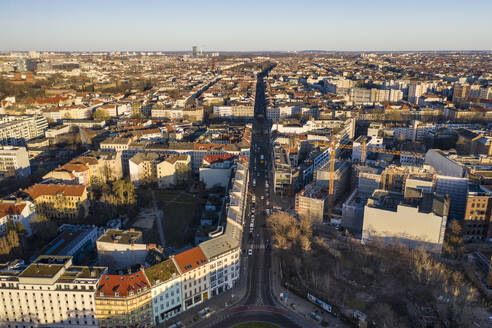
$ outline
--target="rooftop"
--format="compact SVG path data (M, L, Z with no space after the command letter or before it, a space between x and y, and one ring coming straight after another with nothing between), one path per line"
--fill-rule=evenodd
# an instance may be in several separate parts
M151 285L154 285L160 282L164 282L179 275L178 270L172 260L167 260L162 262L145 269L145 273Z
M125 275L102 275L98 289L96 295L97 296L106 297L104 296L115 297L125 297L135 295L148 290L151 287L143 271L139 271L133 274Z
M79 185L57 184L35 184L24 191L34 200L43 195L48 195L53 196L58 195L79 197L83 195L86 189L85 185Z
M122 244L129 244L141 241L142 231L134 231L130 230L124 231L116 229L108 229L105 233L98 238L97 242L115 243Z
M195 247L191 249L180 253L174 256L174 259L180 269L181 273L187 272L197 268L207 263L207 259L202 251L199 247Z

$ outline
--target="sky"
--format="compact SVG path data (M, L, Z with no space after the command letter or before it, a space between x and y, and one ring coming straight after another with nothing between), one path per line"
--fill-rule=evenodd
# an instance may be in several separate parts
M36 50L41 51L173 51L191 50L194 45L205 51L289 51L312 50L360 51L451 50L492 50L492 0L338 0L306 0L300 1L254 0L250 1L223 0L172 1L142 0L129 1L99 0L0 0L0 51Z

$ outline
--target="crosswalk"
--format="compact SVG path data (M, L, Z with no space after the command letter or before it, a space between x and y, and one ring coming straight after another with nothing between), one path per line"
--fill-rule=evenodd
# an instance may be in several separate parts
M254 249L266 249L266 245L263 243L259 244L255 244L249 245L249 248Z

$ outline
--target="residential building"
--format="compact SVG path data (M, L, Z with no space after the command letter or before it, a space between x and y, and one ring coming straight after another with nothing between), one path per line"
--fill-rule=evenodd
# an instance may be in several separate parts
M199 170L199 177L200 181L204 183L207 189L217 186L226 187L230 180L233 165L235 156L231 154L227 154L223 155L205 155L202 161L202 166Z
M88 185L90 172L89 171L89 167L80 163L76 163L70 162L51 171L43 176L43 180L48 180L46 179L62 181L68 184L75 184Z
M160 157L159 154L152 152L141 152L133 156L129 161L129 165L130 179L133 183L138 184L144 184L154 182L157 180L156 163Z
M31 170L28 153L25 147L0 146L0 174L8 176L14 176L27 177L31 175Z
M0 144L5 145L21 146L26 144L27 141L44 135L44 131L48 128L48 124L46 118L40 115L35 115L33 116L0 116Z
M153 327L152 297L150 284L143 270L141 270L131 274L121 275L113 275L105 274L101 276L100 281L95 294L96 314L100 328L123 327Z
M37 206L37 211L51 218L72 218L81 217L83 218L87 216L89 207L86 186L82 185L56 184L36 184L23 191L28 194Z
M468 194L463 225L463 237L465 241L478 242L482 242L492 237L492 192L482 190L477 186L471 185Z
M182 288L181 277L175 263L171 260L167 260L145 269L145 274L151 286L153 317L153 325L156 326L164 322L182 312L183 308L182 303Z
M32 232L30 221L35 215L35 205L31 202L27 200L16 199L14 200L0 200L0 234L5 233L7 227L7 223L10 222L16 224L20 222L24 226L27 236L31 236Z
M156 177L158 185L158 188L163 189L171 187L181 182L185 182L191 174L191 156L187 154L174 154L168 156L164 159L156 163Z
M99 327L100 323L96 315L96 307L95 292L99 285L100 279L107 270L105 267L87 266L76 266L72 264L72 258L68 256L50 256L42 255L26 267L18 263L1 265L0 276L0 296L3 300L0 304L0 322L2 326L11 328L18 327Z
M209 280L209 272L208 261L199 246L180 253L172 257L173 260L178 268L182 277L183 310L186 310L201 303L209 298L209 289L210 285Z
M203 242L199 246L205 256L208 260L207 267L208 265L209 295L212 297L219 295L233 287L236 280L239 279L240 271L240 252L241 254L240 241L234 235L229 225L234 223L228 223L225 233L222 235Z
M408 101L415 104L418 104L419 100L420 97L427 92L427 87L425 84L421 83L412 83L408 85Z
M71 161L71 163L81 163L89 168L88 180L89 184L95 181L103 183L120 179L123 177L123 172L121 156L121 152L115 152L103 151L99 152L93 151L85 154Z

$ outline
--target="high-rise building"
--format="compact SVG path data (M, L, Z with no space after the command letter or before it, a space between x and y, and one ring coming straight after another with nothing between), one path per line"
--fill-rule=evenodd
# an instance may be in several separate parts
M192 49L193 58L194 57L198 56L197 55L197 46L193 46Z
M6 115L0 117L0 143L4 145L25 145L26 141L27 141L40 136L44 136L44 131L47 129L48 125L46 118L40 115L28 116L12 116Z
M25 147L0 146L0 174L11 175L18 175L26 177L30 175L31 171L28 153Z
M410 83L408 87L408 101L416 104L418 103L418 99L427 91L427 89L426 85L419 83Z

